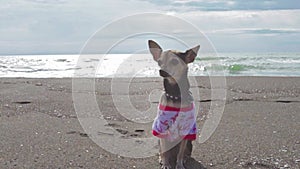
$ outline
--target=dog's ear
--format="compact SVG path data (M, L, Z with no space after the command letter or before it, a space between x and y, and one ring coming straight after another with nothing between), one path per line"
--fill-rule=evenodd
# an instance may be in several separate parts
M157 61L159 58L162 52L162 48L154 41L153 40L149 40L148 43L149 48L150 52L152 55L154 60Z
M198 50L200 49L200 45L199 45L195 47L190 49L185 52L186 54L185 59L185 63L188 63L186 64L193 62L194 61L196 56L197 56Z

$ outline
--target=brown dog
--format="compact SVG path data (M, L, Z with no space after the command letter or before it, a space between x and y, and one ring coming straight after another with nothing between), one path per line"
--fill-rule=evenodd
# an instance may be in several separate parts
M184 52L182 52L171 50L163 51L161 47L155 42L149 39L148 45L153 58L158 64L160 67L160 74L163 78L165 92L161 97L159 104L159 108L157 116L153 124L152 129L153 135L154 135L160 138L160 156L162 169L170 169L171 167L170 162L172 154L171 148L179 146L179 149L177 153L176 166L177 169L185 169L184 164L184 159L185 155L190 155L192 147L191 140L196 140L196 118L193 98L189 90L190 86L187 75L188 69L188 64L194 61L195 58L200 47L199 45Z

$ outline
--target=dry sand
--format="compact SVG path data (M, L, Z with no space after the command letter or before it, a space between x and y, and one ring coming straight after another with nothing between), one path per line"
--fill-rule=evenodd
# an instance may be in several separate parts
M0 85L0 168L99 168L103 169L138 168L142 169L159 168L157 156L139 159L124 157L109 153L93 142L82 128L75 112L72 99L72 79L31 79L1 78ZM193 159L188 160L187 169L214 168L218 169L259 168L263 169L290 168L295 169L300 168L300 78L286 77L227 77L227 85L225 89L227 93L226 104L222 119L217 129L210 139L201 144L194 142ZM120 115L112 102L111 91L111 79L96 79L96 95L100 108L109 124L126 137L151 137L151 123L143 125L131 122ZM143 110L150 106L149 93L154 89L162 89L161 78L140 78L133 80L130 89L130 97L134 106L138 109ZM213 100L211 98L211 86L208 77L197 77L199 85L191 87L200 89L201 100L195 100L200 104L202 113L207 113ZM198 123L203 123L203 117L198 117ZM119 79L120 84L125 80ZM153 100L154 105L158 103Z

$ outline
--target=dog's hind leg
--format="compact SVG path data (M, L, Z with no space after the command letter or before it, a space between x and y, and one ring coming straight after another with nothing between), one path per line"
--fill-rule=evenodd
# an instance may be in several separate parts
M180 144L179 151L177 157L176 169L185 169L184 165L183 164L184 162L185 148L186 150L187 140L182 140Z
M167 141L164 139L160 139L160 155L161 165L161 169L171 169L170 160L170 151L168 149L167 145Z
M187 143L185 150L184 160L184 164L189 158L191 158L192 151L193 149L193 145L191 140L188 140Z

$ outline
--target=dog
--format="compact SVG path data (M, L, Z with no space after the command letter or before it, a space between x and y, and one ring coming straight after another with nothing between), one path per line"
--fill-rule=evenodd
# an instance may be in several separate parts
M159 137L159 144L160 148L159 152L161 167L161 169L171 169L171 158L174 153L172 154L174 147L179 147L176 152L176 169L185 169L184 165L186 156L191 156L192 146L191 141L196 139L197 128L196 125L196 117L193 97L189 90L190 86L187 75L188 75L188 64L194 61L200 48L200 45L182 52L173 50L169 50L163 51L161 47L153 40L149 40L148 45L150 52L160 68L159 73L162 78L163 76L163 85L165 91L160 98L158 112L152 126L152 135Z

